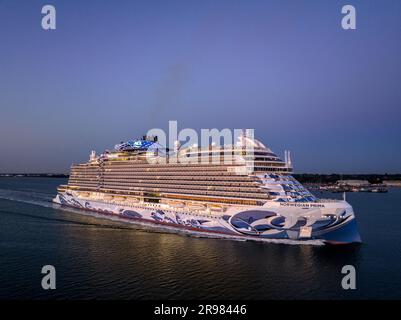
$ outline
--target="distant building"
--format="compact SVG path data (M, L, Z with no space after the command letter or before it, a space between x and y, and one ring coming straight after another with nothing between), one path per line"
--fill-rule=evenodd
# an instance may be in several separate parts
M401 181L399 180L385 180L384 179L383 184L390 187L401 187Z
M352 187L369 187L371 184L366 180L339 180L335 183L338 185L342 187L347 187L345 186Z

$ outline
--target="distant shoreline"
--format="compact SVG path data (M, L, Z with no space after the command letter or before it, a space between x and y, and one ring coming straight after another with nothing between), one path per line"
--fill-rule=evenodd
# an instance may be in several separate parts
M299 182L304 183L329 184L335 183L340 180L365 180L373 184L379 184L385 181L401 181L401 174L312 174L305 173L301 174L293 174L294 178L296 178Z
M334 183L339 180L366 180L372 183L381 183L386 180L401 181L401 174L313 174L303 173L301 174L293 174L294 178L296 178L299 182L303 183L307 183L326 184ZM25 177L48 178L68 178L70 174L56 173L0 173L0 177Z
M0 177L32 177L45 178L43 177L52 178L68 178L69 176L69 174L54 173L0 173Z

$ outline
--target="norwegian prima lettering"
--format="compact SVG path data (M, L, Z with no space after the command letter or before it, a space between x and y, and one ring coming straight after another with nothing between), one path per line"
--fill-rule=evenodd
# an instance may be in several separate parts
M324 208L325 206L324 204L308 203L280 203L280 206L293 207L309 207L320 208Z

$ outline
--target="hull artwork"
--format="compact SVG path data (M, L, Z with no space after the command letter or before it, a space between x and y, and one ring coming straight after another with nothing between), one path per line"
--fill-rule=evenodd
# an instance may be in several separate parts
M166 226L211 234L217 234L243 238L256 241L269 239L302 241L319 240L323 243L330 244L343 244L361 242L352 208L345 201L342 206L343 211L340 215L330 214L321 215L321 210L337 212L339 202L334 202L337 206L333 209L322 203L323 208L309 208L310 204L305 203L302 207L294 208L290 210L288 206L282 205L266 208L254 207L232 208L223 214L216 215L204 214L186 209L173 208L155 204L151 207L145 204L129 205L104 203L106 202L85 200L75 197L70 193L56 195L54 202L61 205L102 214L106 216L114 216L133 223L142 221L160 226ZM302 210L302 218L297 218L296 210Z

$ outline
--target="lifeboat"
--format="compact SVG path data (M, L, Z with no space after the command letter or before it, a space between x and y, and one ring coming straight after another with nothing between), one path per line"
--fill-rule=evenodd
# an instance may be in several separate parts
M104 195L104 199L107 200L112 200L114 197L115 196L109 195Z
M179 201L169 201L166 203L172 207L176 207L180 208L184 207L184 203Z
M198 210L203 210L207 207L206 206L200 203L188 203L187 206L189 209Z
M212 211L217 211L219 212L224 211L225 208L221 205L217 204L211 204L207 207Z
M115 195L114 200L119 201L125 201L126 199L126 197L124 196L116 196Z

